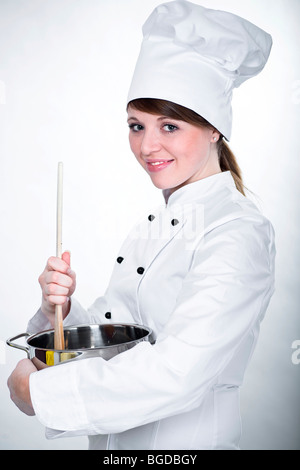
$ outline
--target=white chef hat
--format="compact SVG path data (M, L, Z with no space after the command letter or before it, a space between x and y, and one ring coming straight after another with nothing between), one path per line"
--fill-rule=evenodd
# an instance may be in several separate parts
M191 109L211 123L229 141L231 133L232 117L231 101L233 88L240 86L244 81L258 74L264 67L268 59L272 45L271 36L253 24L238 16L224 11L208 9L184 0L179 0L159 5L148 18L143 27L143 41L130 88L127 102L140 98L153 98L167 100Z

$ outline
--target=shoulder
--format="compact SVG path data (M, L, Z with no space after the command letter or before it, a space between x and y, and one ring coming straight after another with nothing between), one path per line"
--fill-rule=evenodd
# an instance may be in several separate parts
M229 230L231 226L239 227L246 230L252 227L261 227L262 230L267 232L272 231L272 226L270 222L261 212L258 208L251 200L240 193L235 187L229 186L223 186L213 197L206 201L203 209L204 211L204 218L205 234L216 228L222 226L226 229L226 225Z
M242 265L245 261L249 267L254 261L255 264L264 263L273 269L275 253L275 240L274 230L271 222L267 219L250 199L244 196L233 187L224 186L212 197L203 205L203 222L204 229L202 238L196 249L207 257L222 260L231 263L235 260L236 265Z

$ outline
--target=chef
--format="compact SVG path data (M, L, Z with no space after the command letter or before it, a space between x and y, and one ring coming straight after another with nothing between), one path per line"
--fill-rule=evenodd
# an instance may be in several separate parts
M155 345L145 341L108 361L98 358L70 362L38 371L27 358L20 362L8 381L12 399L23 412L35 415L46 427L48 438L88 435L91 449L129 450L140 449L238 449L241 433L239 394L245 371L257 342L260 325L274 290L274 235L272 225L245 196L240 170L228 144L232 125L231 102L233 89L262 70L270 53L272 41L269 35L244 19L226 12L207 9L186 1L174 1L157 6L143 27L143 40L128 97L129 140L132 152L155 186L163 192L164 204L150 213L134 228L120 249L106 293L86 312L73 296L76 282L75 274L70 268L69 254L64 252L63 259L51 257L39 279L43 295L42 306L29 323L28 332L33 333L53 327L55 304L63 304L64 326L85 323L138 323L152 327L156 340Z

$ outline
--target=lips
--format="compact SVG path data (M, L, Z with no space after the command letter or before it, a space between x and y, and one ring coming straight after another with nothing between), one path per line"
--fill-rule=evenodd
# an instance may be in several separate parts
M151 172L158 172L168 167L172 164L174 160L153 159L152 159L146 160L146 166L148 171Z

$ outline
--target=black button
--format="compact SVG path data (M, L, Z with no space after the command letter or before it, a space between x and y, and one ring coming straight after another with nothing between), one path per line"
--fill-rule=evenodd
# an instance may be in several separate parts
M124 259L123 257L118 257L117 260L117 261L120 265Z
M148 219L151 223L155 218L155 216L153 215L149 215L148 218Z
M141 275L144 273L145 269L142 267L140 267L137 269L137 273Z
M177 219L173 219L171 222L172 226L176 226L179 222Z
M105 316L107 319L111 319L111 312L107 312L106 311Z

